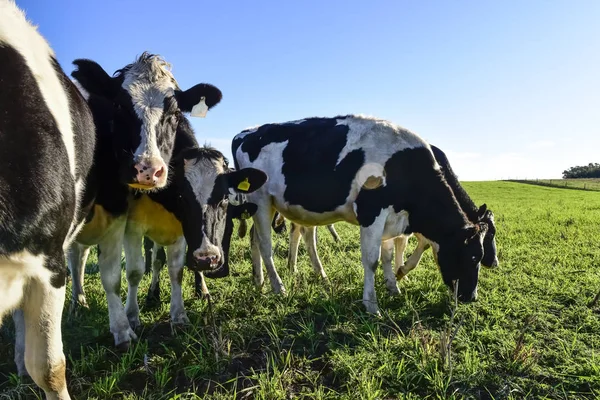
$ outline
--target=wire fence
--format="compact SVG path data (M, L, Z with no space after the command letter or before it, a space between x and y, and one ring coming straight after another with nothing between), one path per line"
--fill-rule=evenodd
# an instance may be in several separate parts
M525 180L509 179L506 181L521 183L543 186L561 188L573 189L577 190L596 191L600 191L600 179L580 178L582 179L531 179Z

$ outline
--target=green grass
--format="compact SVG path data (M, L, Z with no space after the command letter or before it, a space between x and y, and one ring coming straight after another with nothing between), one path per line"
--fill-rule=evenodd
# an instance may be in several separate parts
M261 293L252 286L248 240L234 240L231 257L234 276L208 282L214 301L212 316L205 301L192 297L192 274L186 274L184 295L192 326L171 332L168 308L169 291L164 289L161 309L142 312L143 329L135 346L122 356L115 354L108 326L106 302L93 256L89 260L86 288L90 310L71 320L65 315L63 332L67 357L69 390L75 398L104 399L338 399L450 399L597 398L600 394L600 306L587 307L600 288L600 193L560 189L506 182L468 182L463 185L479 205L485 201L496 214L500 268L481 270L478 302L456 307L442 282L429 250L407 281L400 282L401 296L389 298L379 271L377 288L382 318L366 316L361 305L362 279L357 228L343 224L336 225L344 243L335 245L325 229L319 229L319 251L332 285L327 289L315 277L302 245L299 257L299 274L293 278L286 269L287 238L275 237L277 266L289 292L286 297L272 296L268 283ZM39 398L40 392L29 380L15 377L12 324L7 317L0 333L0 398L20 399ZM150 279L144 278L140 293L146 292ZM164 288L168 289L167 274L163 271Z
M577 179L542 179L514 181L515 182L532 184L536 185L554 187L576 189L588 190L595 191L600 191L600 179L594 178L579 178Z

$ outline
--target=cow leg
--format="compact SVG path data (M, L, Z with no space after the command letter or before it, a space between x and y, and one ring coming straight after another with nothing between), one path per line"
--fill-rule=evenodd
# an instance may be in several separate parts
M253 224L250 231L251 253L253 272L254 281L257 288L261 288L264 283L264 277L262 267L262 259L260 253L259 244L259 240L256 231L255 224Z
M296 223L290 222L290 236L288 258L288 268L291 273L296 274L297 272L297 257L300 240L301 235L302 227Z
M101 251L99 255L99 265L102 284L106 293L108 307L110 326L110 330L114 337L115 345L121 350L128 350L131 340L138 339L131 327L123 306L120 293L121 287L121 253L123 245L123 240L126 218L121 218L113 223L111 230L99 245ZM141 252L141 243L137 242L139 246Z
M22 304L22 319L20 323L24 322L25 344L24 358L26 370L37 385L44 390L47 399L71 399L67 390L65 373L66 365L61 334L61 320L65 297L66 284L62 283L61 287L57 288L52 285L49 279L31 279L27 285ZM64 265L64 255L61 250L59 256L46 258L46 263L52 263L59 266ZM46 268L40 260L38 265L31 265L31 268L42 269Z
M86 300L83 282L84 284L85 266L89 254L90 246L85 246L74 241L69 248L67 254L67 260L72 279L72 291L71 302L69 312L71 314L75 313L78 307L89 308Z
M320 276L322 279L327 280L327 276L318 255L317 249L316 236L317 226L313 226L311 227L302 227L302 235L305 243L307 247L307 251L310 257L311 263L316 274Z
M16 365L17 369L18 376L29 376L25 364L25 323L23 311L20 309L18 309L13 312L13 320L15 328L15 350L14 361Z
M341 239L340 238L333 224L327 225L327 227L335 242L339 243Z
M394 239L389 239L381 243L381 253L382 267L384 276L384 280L389 293L392 296L396 296L400 294L397 284L396 276L395 276L392 265L394 252Z
M418 240L418 244L416 249L411 255L406 262L404 266L400 267L396 272L397 279L401 279L417 266L419 263L425 250L427 250L430 246L429 241L419 234L415 234Z
M152 261L154 258L154 254L156 250L156 245L152 240L147 237L144 237L143 242L144 251L145 269L145 273L147 274L151 272L152 272Z
M368 313L380 315L378 307L375 286L375 274L380 257L381 244L387 213L383 210L372 224L366 227L362 226L360 228L361 257L364 270L364 278L363 303Z
M151 253L152 277L151 282L146 299L145 306L149 308L157 307L160 303L160 273L166 261L164 257L164 252L162 251L162 247L155 243L154 244Z
M269 206L267 207L259 207L257 213L253 216L255 232L254 232L260 252L261 257L264 262L273 292L277 294L286 292L281 279L278 274L275 268L272 253L271 222L275 211Z
M139 284L144 274L145 269L142 250L143 234L136 232L126 230L124 237L124 245L126 265L126 275L128 286L128 290L125 308L130 327L134 330L141 326L139 315L139 307L137 297Z
M171 295L170 308L171 324L178 325L187 324L190 322L185 310L183 300L182 290L183 270L185 262L186 244L184 237L180 237L176 243L167 247L167 262L171 286Z
M207 300L209 302L211 301L211 297L208 289L206 283L204 275L202 272L197 272L197 281L196 283L197 287L196 291L197 290L203 299Z
M395 254L395 260L394 273L398 275L398 271L404 266L404 253L408 243L409 237L408 235L402 235L394 238Z

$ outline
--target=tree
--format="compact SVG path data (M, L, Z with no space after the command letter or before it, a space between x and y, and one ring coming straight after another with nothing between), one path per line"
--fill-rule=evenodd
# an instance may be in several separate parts
M563 179L584 178L600 178L600 164L596 163L590 163L586 166L578 166L572 167L564 171L563 172Z

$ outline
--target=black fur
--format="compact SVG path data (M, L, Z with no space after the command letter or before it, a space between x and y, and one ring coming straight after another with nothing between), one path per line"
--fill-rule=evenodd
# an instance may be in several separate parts
M27 251L34 255L44 254L46 258L46 267L53 272L52 285L58 288L66 283L66 270L64 262L63 245L73 220L82 220L95 196L93 190L83 194L82 209L75 217L75 181L70 173L68 155L56 122L45 101L34 77L21 54L6 44L0 48L0 101L2 112L0 119L0 238L0 256L9 256L15 252ZM76 178L86 182L91 166L95 143L93 121L89 109L75 87L66 76L55 59L51 58L51 62L69 100L75 148Z
M488 267L492 266L497 257L496 242L495 243L496 228L493 214L491 210L488 210L485 204L478 208L459 182L458 178L452 169L446 155L442 150L431 144L432 151L436 160L441 167L445 178L447 182L452 189L455 196L463 211L471 222L475 224L480 222L484 222L488 228L483 240L484 253L482 264Z

